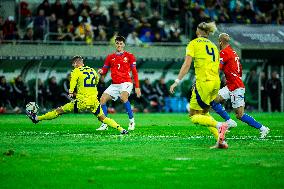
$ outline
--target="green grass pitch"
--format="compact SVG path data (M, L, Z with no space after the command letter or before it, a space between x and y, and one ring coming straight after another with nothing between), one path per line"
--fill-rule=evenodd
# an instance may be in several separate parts
M25 115L0 115L0 188L126 188L231 188L269 188L273 189L284 188L284 113L253 113L252 116L271 129L270 135L264 140L259 140L259 131L248 126L238 120L238 127L233 129L227 134L229 149L225 150L215 149L209 149L215 142L208 130L204 127L192 125L186 114L136 114L136 130L131 132L128 136L121 136L116 130L100 131L95 130L100 124L92 114L75 114L64 115L54 120L42 122L34 126ZM128 120L126 114L109 115L127 129ZM218 116L214 115L216 119L221 120Z

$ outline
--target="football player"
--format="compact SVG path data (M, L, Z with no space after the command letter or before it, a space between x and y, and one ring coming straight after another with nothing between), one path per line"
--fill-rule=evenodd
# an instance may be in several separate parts
M249 125L255 128L260 130L260 138L265 138L268 134L270 130L269 128L256 121L255 119L244 112L245 105L244 96L245 92L245 88L244 84L242 80L242 66L240 62L240 58L234 50L230 45L230 37L227 33L223 33L219 35L219 43L221 51L220 52L220 69L224 72L226 80L226 86L219 90L218 97L211 103L212 107L223 119L228 120L231 118L220 103L221 102L226 100L231 99L232 106L235 110L236 118ZM231 127L235 127L237 125L235 124L232 125L228 124L230 128Z
M219 54L218 49L215 44L208 39L209 34L213 33L216 29L216 26L214 22L208 23L203 22L198 25L196 32L197 38L189 42L189 43L186 49L186 55L185 60L181 68L177 78L170 88L170 92L174 94L174 90L179 83L182 78L187 74L190 68L192 60L194 61L194 68L195 72L196 80L195 86L193 87L192 94L190 101L190 110L189 114L190 118L193 123L202 125L207 127L212 133L216 139L218 143L213 147L222 148L229 148L225 140L225 134L229 125L225 122L217 122L209 113L210 103L217 97L220 86L219 69Z
M100 99L100 103L105 115L107 115L107 108L106 103L111 100L115 101L119 99L123 102L124 106L129 118L129 125L128 130L135 130L135 122L130 102L129 103L128 99L133 87L132 79L130 75L131 70L135 87L135 92L138 98L141 96L141 92L139 84L138 73L136 69L136 60L134 55L124 50L125 44L125 38L121 36L117 36L115 39L116 52L109 54L106 58L103 68L98 71L104 77L110 69L111 75L112 83L103 93ZM107 130L107 124L103 124L96 130Z
M70 83L69 96L71 99L74 98L74 90L77 85L77 91L76 98L70 102L58 108L43 115L39 116L31 112L27 111L26 113L29 118L34 122L32 123L37 123L43 120L50 120L56 118L60 115L64 113L68 113L74 111L74 108L77 107L79 111L88 111L93 113L97 117L99 121L112 127L116 129L122 133L120 134L126 134L129 132L124 129L117 123L113 120L105 116L103 112L100 104L97 97L98 92L96 86L99 80L99 76L93 68L84 65L83 58L80 56L74 56L72 59L72 65L74 68L71 74L71 79Z

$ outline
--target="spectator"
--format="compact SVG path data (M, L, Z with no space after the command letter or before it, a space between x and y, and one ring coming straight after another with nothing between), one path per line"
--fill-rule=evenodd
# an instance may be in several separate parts
M4 28L4 20L2 16L0 16L0 45L4 39L3 26Z
M37 12L39 13L40 10L44 10L45 16L50 16L51 12L51 7L49 3L49 0L43 0L43 1L38 7Z
M66 102L70 102L71 99L70 98L68 95L69 95L69 91L71 78L71 74L69 73L66 78L63 79L61 85L61 90L62 88L61 92L62 91L60 95L61 97L60 103L63 104L61 105L68 103Z
M120 5L120 9L123 10L129 11L131 14L132 17L135 13L135 2L132 0L124 0Z
M161 105L159 97L155 88L153 87L148 78L146 78L143 83L141 89L141 93L142 91L143 96L148 103L148 106L156 110L156 111L160 111L161 109Z
M138 36L137 32L134 31L128 35L126 41L126 43L130 46L139 46L143 43L142 42L138 37Z
M277 16L276 20L277 24L282 25L284 24L284 3L282 2L280 2L277 9Z
M177 16L180 12L179 5L179 1L177 0L168 0L167 3L167 14L169 19L175 20Z
M45 109L46 101L47 94L46 93L46 86L45 88L44 84L41 79L38 79L38 104L40 108Z
M148 18L150 15L149 8L148 10L147 5L145 1L143 0L141 1L140 1L136 10L135 9L136 17L137 19L142 18Z
M230 23L231 21L231 20L228 9L226 7L222 7L221 5L219 12L218 22L221 23Z
M74 26L75 27L77 27L79 23L78 21L78 17L75 11L71 8L69 9L68 10L67 14L64 18L64 22L66 26L70 24Z
M107 22L109 22L110 18L108 9L106 7L102 6L101 5L101 0L96 0L95 6L92 8L92 11L99 10L99 11L102 15L106 17Z
M150 24L146 18L141 18L141 22L139 24L137 28L138 34L139 37L143 36L147 31L150 31L151 34L152 30L152 29Z
M29 42L33 42L34 40L33 29L31 28L27 28L26 31L25 36L24 34L23 40Z
M161 40L162 41L167 41L167 35L165 27L165 22L161 20L160 19L157 23L157 27L153 29L155 33L159 33Z
M17 107L18 106L20 107L24 107L27 102L28 98L28 90L26 85L23 81L22 77L19 74L14 81L13 86L14 97L13 100L13 107Z
M15 40L19 39L18 29L15 21L13 16L9 16L7 20L5 22L3 26L3 36L5 40Z
M31 19L32 14L31 10L28 9L28 3L24 1L21 1L20 4L20 27L22 28L26 26Z
M262 111L267 112L268 110L268 97L266 85L267 84L267 80L266 76L264 72L261 72L261 103Z
M170 26L170 37L169 41L172 42L181 42L180 37L180 31L181 33L178 23L172 23Z
M61 3L60 0L56 0L54 4L52 4L51 9L52 13L55 13L57 19L58 18L63 18L64 14L63 13L63 8Z
M89 14L91 10L91 8L88 2L88 0L82 0L84 1L80 4L79 4L77 12L79 16L80 14L81 16L82 11L84 10Z
M244 22L248 24L255 23L255 15L256 15L254 11L253 11L251 6L249 2L246 2L245 5L244 9L242 10L242 14L244 21Z
M154 35L153 42L158 43L163 42L163 41L159 32L155 32Z
M56 33L57 31L57 21L56 14L54 13L52 13L48 19L49 21L49 25L48 23L49 28L49 32Z
M271 111L273 112L277 111L280 112L281 110L281 101L280 101L282 90L282 85L280 79L279 80L277 71L273 71L271 77L272 78L267 81L267 89L268 95L270 99L271 105Z
M248 87L248 91L249 89L252 95L252 99L257 100L258 98L258 77L255 69L251 69L249 74L247 83Z
M57 38L55 38L59 41L71 41L73 40L73 36L72 32L74 31L67 33L67 31L66 27L65 27L62 19L58 19L57 22Z
M45 13L43 9L41 9L40 11L39 9L38 17L37 15L34 21L34 36L35 40L43 40L45 34L47 29L47 19L45 17Z
M169 96L170 94L169 95L169 90L165 82L165 78L163 77L161 77L157 83L156 82L155 88L159 97L160 101L160 102L164 102L164 98Z
M4 113L5 112L7 108L12 108L10 99L11 99L12 94L13 90L11 86L6 82L6 80L5 76L0 76L0 109L2 109L2 113Z
M213 20L217 20L216 7L216 1L212 0L207 0L209 1L205 1L205 14L207 14L210 18L210 20L215 21Z
M72 1L73 0L67 0L65 4L64 5L63 9L64 15L65 18L70 16L70 11L71 13L70 9L71 9L73 14L72 15L72 16L76 14L76 10L75 6ZM74 22L73 24L75 24Z
M145 43L149 44L153 42L153 38L151 32L150 31L146 31L146 33L140 37L140 40L144 43Z
M181 43L180 34L178 31L175 31L171 32L170 39L169 37L169 42Z
M49 79L47 89L47 99L48 99L50 103L52 108L56 108L58 105L58 99L60 98L58 98L60 94L60 89L57 83L56 79L57 78L53 76Z
M75 31L75 35L74 39L78 41L85 41L86 39L88 33L88 36L93 34L90 34L91 30L92 32L92 26L88 23L87 23L82 19L84 18L80 16L79 19L80 23L78 27L77 27Z
M93 10L90 15L91 23L93 27L93 29L94 37L97 38L100 34L101 30L105 30L103 29L106 28L107 24L107 20L106 16L101 13L100 10L101 9L95 9L97 10Z
M134 19L132 17L129 17L124 19L125 21L122 25L119 33L123 36L128 36L129 33L133 32L135 28L134 23Z

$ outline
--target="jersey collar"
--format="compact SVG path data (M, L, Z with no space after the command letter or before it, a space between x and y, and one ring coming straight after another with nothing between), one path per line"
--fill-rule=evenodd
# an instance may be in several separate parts
M124 52L125 51L121 52L115 52L115 54L121 56Z

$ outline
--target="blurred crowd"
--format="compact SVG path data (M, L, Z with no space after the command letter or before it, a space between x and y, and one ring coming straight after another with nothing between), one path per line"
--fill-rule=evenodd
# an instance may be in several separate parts
M18 11L16 11L16 17L10 15L7 19L0 16L0 42L4 40L16 40L20 39L29 42L40 41L44 40L45 35L47 40L58 41L82 41L87 44L92 44L96 41L113 41L115 35L119 34L127 38L127 43L131 45L136 45L149 44L155 42L181 42L181 35L186 34L190 34L194 37L194 30L199 22L206 21L214 21L218 23L260 24L273 24L284 25L284 4L282 0L256 0L252 1L244 0L145 0L138 1L132 0L111 1L110 5L106 6L99 0L92 1L82 0L80 4L75 4L70 0L63 1L57 0L44 0L38 5L32 7L25 1L21 1L18 5Z
M149 78L140 81L142 96L141 98L137 98L134 92L131 94L129 99L132 105L132 109L136 112L160 112L185 111L186 99L190 100L192 85L192 79L182 81L174 96L170 95L169 88L173 81L171 80L166 82L164 76L159 79L151 82ZM269 111L268 102L270 102L270 110L273 112L281 112L281 104L282 84L277 71L272 71L270 79L267 79L267 75L263 72L261 74L261 82L259 86L258 82L260 78L255 69L251 69L247 75L245 81L246 89L245 100L247 109L252 111L258 109L258 89L260 85L261 96L261 107L264 112ZM24 111L25 104L31 101L35 101L36 95L36 81L33 79L25 83L20 75L8 83L5 76L0 76L0 113L8 112L9 113L19 113ZM68 96L69 85L71 77L69 73L67 76L59 81L55 76L50 77L47 81L38 80L38 104L42 112L63 105L71 100ZM117 111L123 111L121 103L112 101L108 105L110 113L114 113ZM111 81L105 82L100 79L98 86L98 99L104 91L111 83ZM225 104L226 109L231 110L231 103L229 102ZM221 87L225 86L225 81L223 76ZM183 106L179 109L175 106Z
M13 113L21 113L24 109L26 104L31 101L35 101L36 95L36 81L33 79L25 83L21 76L18 76L11 81L12 82L7 82L5 76L0 76L0 113L6 113L4 112ZM147 78L141 82L141 88L143 95L141 98L137 98L133 93L130 98L133 105L134 103L133 110L141 112L161 112L165 110L165 98L169 96L168 84L165 83L165 79L161 78L157 81L151 83L149 79ZM50 109L55 108L64 104L71 100L68 96L69 89L71 77L69 73L65 78L58 82L55 76L50 77L47 81L38 80L38 104L43 112ZM98 88L98 97L99 99L103 92L110 84L110 81L106 83L101 80L97 86ZM119 109L120 103L111 102L109 105L109 111L114 112Z

